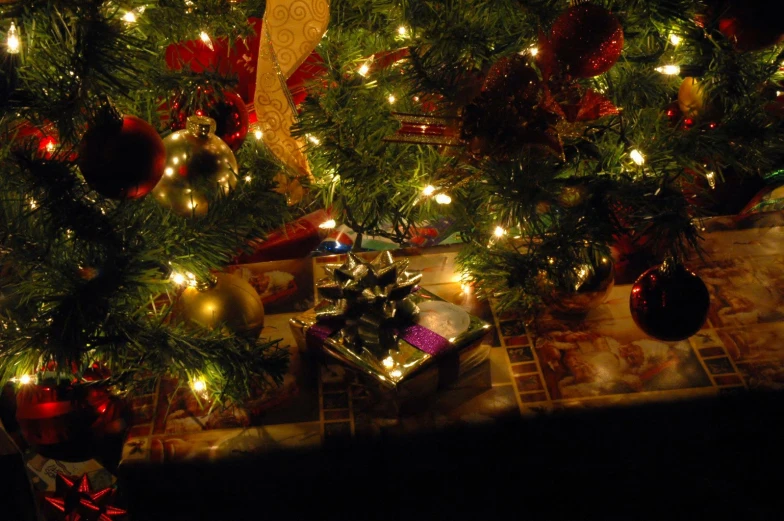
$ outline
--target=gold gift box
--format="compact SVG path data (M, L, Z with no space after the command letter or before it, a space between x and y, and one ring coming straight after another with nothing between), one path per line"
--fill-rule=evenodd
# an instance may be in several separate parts
M442 355L434 356L424 352L403 340L398 341L398 350L392 350L387 358L380 359L364 349L359 353L354 347L345 343L337 330L320 345L320 351L377 381L384 388L407 394L422 394L451 383L486 360L490 351L490 345L481 342L492 326L470 314L460 307L445 301L424 289L420 289L411 297L421 310L415 322L447 339L453 348ZM290 326L300 350L312 349L307 340L308 330L317 323L316 312L312 309L290 320Z

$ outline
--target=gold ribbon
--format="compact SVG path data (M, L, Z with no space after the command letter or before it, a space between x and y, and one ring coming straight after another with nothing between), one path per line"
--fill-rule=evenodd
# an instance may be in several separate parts
M276 157L301 175L311 176L309 166L302 150L303 142L291 136L290 129L296 120L296 111L285 81L305 60L315 48L326 31L329 19L329 0L268 0L263 20L257 71L256 90L254 96L254 106L262 134L262 139Z

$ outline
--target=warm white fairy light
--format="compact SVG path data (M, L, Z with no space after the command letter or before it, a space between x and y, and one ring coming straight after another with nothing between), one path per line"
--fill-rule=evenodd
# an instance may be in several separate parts
M636 165L641 166L645 163L645 158L641 152L637 149L633 149L630 153L630 157L632 160Z
M665 65L655 68L656 71L666 75L680 75L680 67L677 65Z
M388 356L382 360L382 363L385 368L390 369L394 366L394 361L392 357Z
M206 391L207 386L205 381L202 379L195 379L192 383L192 387L195 392L202 392Z
M370 67L367 62L362 64L358 70L358 74L364 77L366 77L370 70Z
M537 56L538 52L538 48L534 46L528 49L531 56Z
M254 136L256 140L261 140L263 136L263 134L261 130L258 129L254 131Z
M21 375L23 376L16 377L14 380L20 384L23 385L27 385L31 383L33 378L29 375Z
M435 187L431 185L427 185L422 191L423 195L430 197L435 191Z
M716 185L715 173L711 171L706 173L706 178L711 189L715 189Z
M244 178L244 180L247 184L248 183L251 181L252 177L250 175L246 175Z
M435 199L436 203L443 205L447 205L451 203L452 202L452 198L448 195L446 194L440 193L435 196Z
M316 137L312 135L308 135L307 138L309 141L315 145L319 145L320 144L320 140Z
M200 35L199 36L203 43L212 51L214 51L213 43L212 43L211 39L208 34L204 31L201 31Z
M186 281L186 277L182 273L174 272L170 275L170 279L174 284L179 286L184 285Z
M136 14L132 11L128 11L123 15L122 20L130 24L136 23L137 19Z
M34 199L30 199L29 204L31 209L35 210L37 208L38 204L36 200Z
M494 236L498 238L502 237L506 234L506 230L502 227L501 226L497 226L494 231Z
M396 101L396 97L392 94L391 93L388 97L388 101L390 104L394 104Z
M404 26L399 26L397 30L399 36L405 37L408 33L408 29Z
M333 218L328 220L323 222L324 223L319 224L319 228L322 229L332 229L336 227L336 222Z
M682 40L683 39L679 36L675 34L670 34L669 36L669 40L672 45L676 46L680 44Z
M7 43L6 41L7 52L10 54L18 54L20 50L20 42L17 29L14 23L12 22L9 29L7 33Z

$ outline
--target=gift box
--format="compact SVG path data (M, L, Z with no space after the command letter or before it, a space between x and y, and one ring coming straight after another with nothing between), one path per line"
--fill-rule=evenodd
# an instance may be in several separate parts
M349 253L345 264L325 268L329 275L317 283L318 292L324 300L313 309L290 320L290 327L300 349L327 356L359 372L379 387L402 399L422 396L453 384L463 375L479 365L488 357L490 347L481 342L492 326L458 306L445 301L419 286L422 275L406 271L408 260L394 260L390 252L384 252L371 263Z
M234 261L237 264L244 264L300 258L307 256L316 249L326 231L319 229L321 225L330 219L329 213L323 210L318 210L289 223L279 229L270 232L264 240L253 241L250 245L253 251L238 256Z

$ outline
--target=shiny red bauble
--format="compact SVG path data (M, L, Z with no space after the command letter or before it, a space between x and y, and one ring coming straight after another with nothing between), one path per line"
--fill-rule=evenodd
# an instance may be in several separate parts
M21 385L16 396L16 418L25 441L43 456L63 460L79 461L92 458L96 441L109 434L118 434L124 427L122 416L123 407L119 399L113 396L102 383L87 384L52 378L41 382Z
M550 42L555 56L567 73L574 77L583 78L593 77L608 71L620 58L624 44L624 35L622 27L615 15L603 7L590 3L585 3L571 6L559 16L554 23L551 30Z
M143 197L153 189L163 175L166 154L163 141L153 126L136 116L126 115L119 121L113 121L96 125L88 129L80 144L77 163L88 185L94 190L105 197L115 199L135 199Z
M784 41L784 5L780 2L772 2L768 0L726 0L722 2L713 2L719 4L715 7L720 14L718 25L719 30L733 45L738 51L754 51L766 49Z
M187 118L192 115L205 116L213 119L216 123L215 134L225 142L235 152L241 147L248 133L249 127L249 114L246 104L238 94L232 91L225 91L219 95L213 91L208 89L204 92L198 92L190 101L186 95L180 96L171 103L171 119L170 128L175 131L184 129L187 125Z
M630 298L630 308L632 317L637 326L650 336L663 341L676 341L685 340L699 331L706 321L710 303L710 297L707 287L699 277L679 263L669 260L658 266L649 269L640 276L632 287Z

